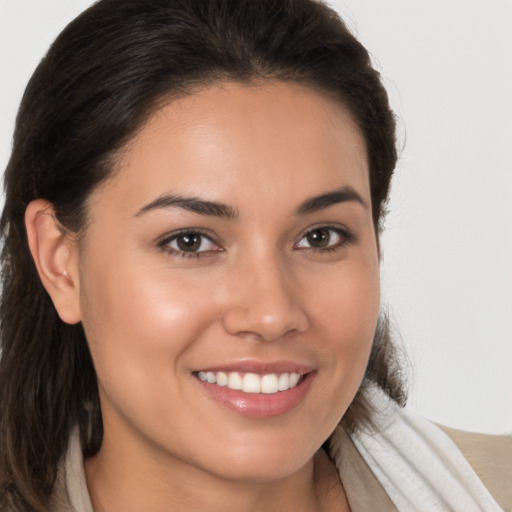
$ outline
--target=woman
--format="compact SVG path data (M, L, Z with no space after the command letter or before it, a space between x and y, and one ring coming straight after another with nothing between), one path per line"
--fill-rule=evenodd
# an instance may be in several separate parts
M379 228L396 159L393 116L385 92L367 54L330 9L314 1L101 0L64 30L32 77L20 108L12 157L6 171L6 203L2 218L3 266L1 393L1 477L3 510L225 510L376 510L460 510L498 510L504 489L493 490L493 496L449 438L436 427L399 409L406 398L384 318L379 319Z

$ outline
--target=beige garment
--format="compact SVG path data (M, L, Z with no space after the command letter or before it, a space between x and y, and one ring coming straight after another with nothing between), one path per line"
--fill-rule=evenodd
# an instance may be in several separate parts
M439 427L447 433L457 446L501 507L507 512L512 512L512 436L504 436L479 434L461 431L442 426Z
M474 434L442 427L459 448L504 511L512 512L512 437ZM330 453L337 468L351 507L351 512L396 512L397 510L343 428L337 428L330 440ZM79 439L77 429L71 436L68 452L60 468L52 500L51 512L93 512L87 488Z

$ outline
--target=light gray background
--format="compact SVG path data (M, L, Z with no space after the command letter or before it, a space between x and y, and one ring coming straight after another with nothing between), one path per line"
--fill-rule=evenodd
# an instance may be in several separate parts
M410 407L433 420L459 428L494 433L512 432L512 9L512 0L340 0L331 2L374 56L375 65L381 70L399 120L400 144L403 149L395 180L383 244L384 253L382 275L384 295L412 363ZM0 0L0 170L6 168L14 119L24 86L35 66L55 36L74 16L93 2L88 0Z

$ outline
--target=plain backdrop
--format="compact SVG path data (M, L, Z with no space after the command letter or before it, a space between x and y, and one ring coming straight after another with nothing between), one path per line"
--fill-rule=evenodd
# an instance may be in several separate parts
M331 2L373 56L374 63L381 72L399 122L401 157L394 179L390 210L383 239L383 301L388 307L410 359L410 407L433 420L462 429L494 433L512 433L512 29L512 0L340 0ZM73 17L92 3L88 0L0 0L0 169L4 169L9 156L14 117L27 80L52 40Z

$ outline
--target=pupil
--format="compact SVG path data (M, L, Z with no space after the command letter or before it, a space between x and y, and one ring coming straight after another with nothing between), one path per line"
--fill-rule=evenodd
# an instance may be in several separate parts
M330 241L330 237L329 230L320 228L312 231L308 233L307 238L308 242L311 246L318 247L324 247L328 246Z
M200 248L201 242L201 235L196 234L192 233L193 234L188 234L180 235L177 239L177 244L180 250L187 252L195 251Z

